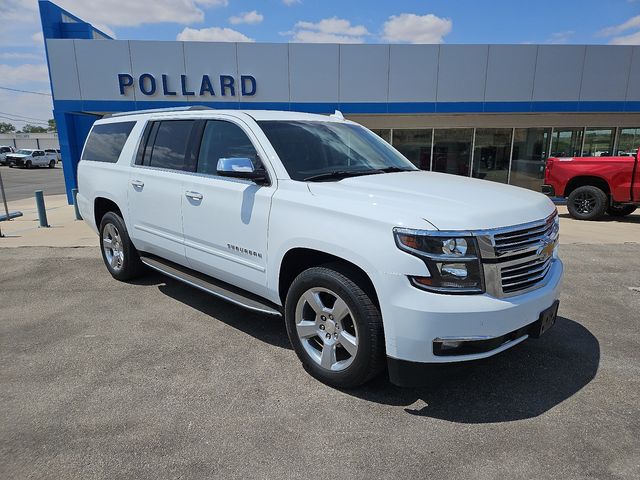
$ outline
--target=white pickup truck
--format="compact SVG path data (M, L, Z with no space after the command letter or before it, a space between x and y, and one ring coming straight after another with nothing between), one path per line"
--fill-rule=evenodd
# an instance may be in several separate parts
M6 165L6 155L8 154L12 154L15 150L12 146L2 145L0 145L0 165Z
M57 155L54 153L50 153L37 149L18 149L15 153L7 154L5 161L11 167L15 166L24 167L28 169L38 166L46 166L54 169L57 161Z
M269 315L283 315L291 344L307 371L322 381L338 387L357 387L387 368L391 381L401 386L423 383L423 371L435 365L489 357L545 332L555 321L563 269L557 248L559 222L555 205L542 194L492 182L418 170L411 162L369 130L337 114L326 116L292 112L191 109L121 113L96 122L88 136L78 168L79 192L77 198L82 216L99 235L104 264L114 278L126 281L144 272L144 265L247 309Z

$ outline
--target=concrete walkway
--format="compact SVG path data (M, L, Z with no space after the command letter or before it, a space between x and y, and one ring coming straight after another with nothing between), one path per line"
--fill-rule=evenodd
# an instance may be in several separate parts
M10 211L22 211L24 215L19 218L9 221L0 222L0 230L5 237L0 239L0 247L46 246L47 247L65 247L98 246L98 237L84 221L75 220L74 206L68 205L66 195L45 196L45 202L50 228L39 228L38 216L34 198L24 199L8 203Z

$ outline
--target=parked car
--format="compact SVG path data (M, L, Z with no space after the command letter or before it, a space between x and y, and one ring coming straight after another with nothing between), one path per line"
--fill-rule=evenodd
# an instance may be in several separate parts
M0 164L4 165L8 164L6 162L6 155L9 154L13 153L15 150L12 146L0 145Z
M391 381L402 386L425 382L424 369L437 365L489 357L545 332L555 322L563 268L557 249L559 223L555 205L540 193L492 182L420 170L371 131L337 114L326 116L292 112L188 109L121 114L97 121L89 133L78 168L79 191L77 199L82 216L99 235L103 260L112 277L125 281L143 273L143 265L247 309L269 315L283 315L291 345L309 374L333 386L350 387L362 384L384 370L386 362Z
M54 154L56 158L56 161L59 162L61 161L61 157L60 150L58 149L45 149L45 152L48 153Z
M6 156L6 161L10 167L17 166L29 169L36 166L47 166L50 168L54 168L57 161L55 154L36 149L21 149L16 151L16 152Z
M567 207L571 217L582 220L595 220L606 213L615 217L622 217L633 213L640 204L640 166L638 150L634 150L633 156L624 153L618 156L602 157L587 157L549 158L546 163L544 184L541 191L550 196L567 197Z

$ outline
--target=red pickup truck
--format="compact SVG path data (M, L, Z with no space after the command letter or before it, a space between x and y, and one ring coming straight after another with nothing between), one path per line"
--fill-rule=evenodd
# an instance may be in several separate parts
M545 181L541 191L550 196L566 197L568 211L573 218L584 220L594 220L605 213L617 217L629 215L640 205L640 153L637 149L631 156L574 157L562 158L551 157L546 160Z

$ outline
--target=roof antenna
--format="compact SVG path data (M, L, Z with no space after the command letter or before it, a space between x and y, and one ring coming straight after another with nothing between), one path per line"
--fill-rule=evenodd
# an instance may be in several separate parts
M335 118L339 120L345 120L344 116L343 115L340 110L335 110L335 112L329 116Z

